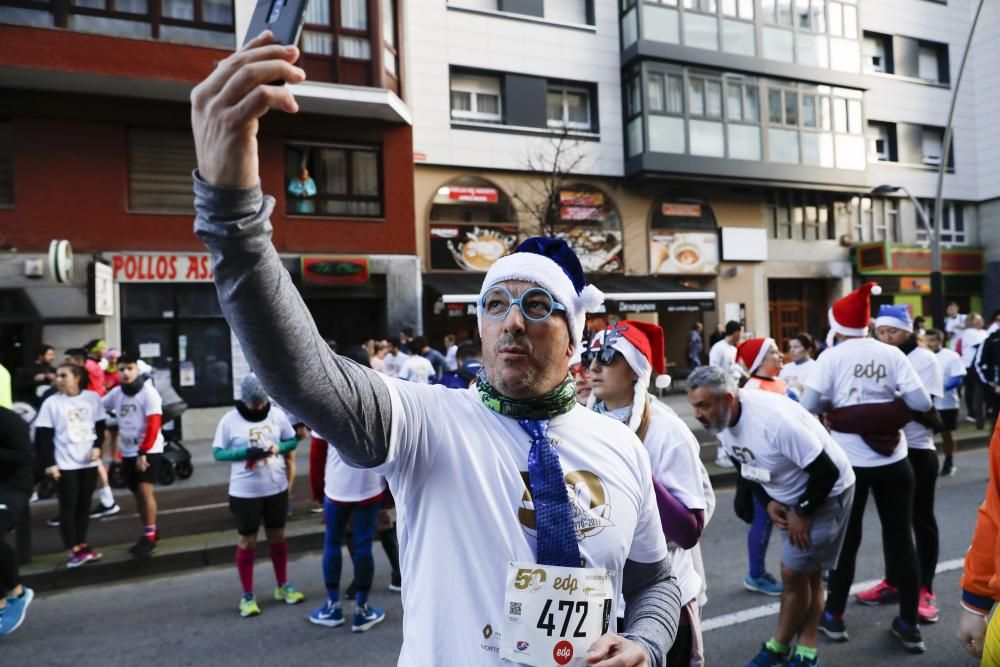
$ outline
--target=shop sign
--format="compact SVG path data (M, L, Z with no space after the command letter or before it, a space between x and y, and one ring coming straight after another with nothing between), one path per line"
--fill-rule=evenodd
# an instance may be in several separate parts
M651 273L658 274L690 275L697 274L714 274L718 272L719 259L718 236L713 232L655 231L650 234Z
M932 252L926 248L892 246L887 243L858 244L854 248L854 258L858 272L862 274L881 274L900 275L930 273L932 269ZM985 272L984 255L982 249L943 249L941 253L941 273L952 275L981 275Z
M603 193L594 191L559 191L560 217L561 221L602 223L606 220L605 208L605 198Z
M710 206L706 202L689 199L659 199L652 209L651 227L660 230L683 230L711 232L715 230L717 226L714 214Z
M701 204L691 203L665 202L661 204L661 212L664 217L702 218L702 208Z
M447 313L447 317L453 317L474 316L477 314L476 309L476 304L458 303L450 303L446 305Z
M912 293L929 294L931 291L931 286L930 279L926 277L902 276L899 280L899 292Z
M210 255L206 253L184 254L162 253L133 253L129 254L115 254L111 256L114 279L119 283L168 283L213 282L213 275Z
M657 308L656 303L652 302L618 302L618 313L635 313L656 312Z
M715 302L711 300L704 301L668 302L665 306L665 311L668 313L693 312L711 311L715 309Z
M88 293L91 311L94 315L110 317L114 315L114 283L112 266L99 260L92 263L89 273L90 283Z
M435 270L449 270L486 272L495 261L513 251L518 241L517 227L512 225L485 225L479 226L457 225L430 225L430 244L431 268Z
M302 256L301 261L301 275L304 282L313 284L334 285L347 285L366 284L369 279L369 267L367 258L341 257Z
M579 259L585 272L590 273L622 272L624 268L622 231L618 229L597 228L589 227L557 227L553 232L553 237L563 240L570 246Z
M463 202L496 204L499 200L499 194L497 189L492 187L449 186L447 186L447 194L449 199L454 201Z

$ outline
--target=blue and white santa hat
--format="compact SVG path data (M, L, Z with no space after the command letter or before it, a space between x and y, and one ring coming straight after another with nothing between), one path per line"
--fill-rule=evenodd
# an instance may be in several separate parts
M912 333L913 331L913 321L910 315L908 306L904 305L882 305L879 309L875 324L876 327L883 326L891 327Z
M581 344L587 312L596 312L604 302L604 294L593 285L586 283L583 269L577 256L564 240L547 237L530 237L523 241L512 253L497 260L489 269L484 279L478 301L477 312L480 335L483 327L482 299L488 289L503 281L518 280L536 284L550 292L557 302L565 306L571 341L574 350Z

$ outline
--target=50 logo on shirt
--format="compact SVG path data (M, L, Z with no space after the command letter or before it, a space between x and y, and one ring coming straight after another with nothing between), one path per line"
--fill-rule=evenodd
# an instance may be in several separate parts
M589 471L580 470L566 473L564 479L568 489L574 526L579 540L596 536L606 528L615 525L610 519L612 509L607 486L597 475ZM518 514L519 520L528 535L535 536L536 526L535 513L530 491L530 477L528 472L522 471L521 476L525 486Z
M267 448L274 444L273 430L269 424L249 429L248 436L250 446L255 447Z

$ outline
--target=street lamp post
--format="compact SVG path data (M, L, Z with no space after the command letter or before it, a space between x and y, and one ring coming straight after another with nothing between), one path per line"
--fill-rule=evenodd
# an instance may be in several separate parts
M927 231L931 247L932 268L930 276L931 303L932 307L931 312L934 326L939 328L943 327L944 317L944 294L943 277L941 269L939 234L940 230L939 222L935 218L935 224L932 225L925 208L909 191L905 186L897 186L884 184L873 189L870 194L877 195L885 195L895 193L901 190L911 201L923 226Z

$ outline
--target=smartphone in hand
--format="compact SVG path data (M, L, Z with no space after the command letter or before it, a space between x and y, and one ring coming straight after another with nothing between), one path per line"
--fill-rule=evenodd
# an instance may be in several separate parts
M275 43L286 45L297 45L301 34L306 8L309 0L257 0L245 39L245 44L267 29L273 32Z

